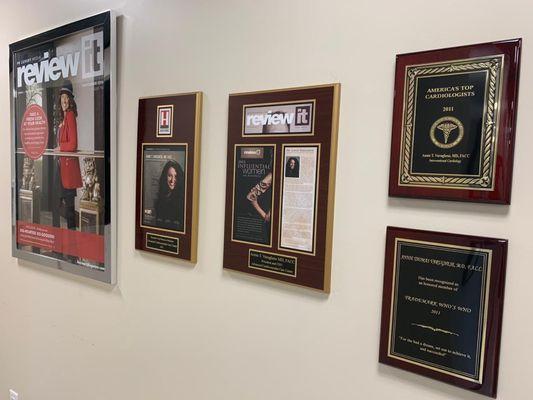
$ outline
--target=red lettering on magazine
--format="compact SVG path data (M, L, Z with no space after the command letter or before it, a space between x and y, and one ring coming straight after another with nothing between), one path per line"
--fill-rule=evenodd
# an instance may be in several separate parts
M104 248L104 237L100 235L72 230L30 223L21 221L17 221L17 243L23 245L33 246L44 250L53 251L67 255L74 256L96 262L105 263Z

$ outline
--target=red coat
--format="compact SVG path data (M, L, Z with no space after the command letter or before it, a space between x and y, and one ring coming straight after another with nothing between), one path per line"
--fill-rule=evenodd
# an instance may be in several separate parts
M59 139L59 147L61 152L73 152L77 151L77 128L76 117L73 111L68 110L66 113L60 130ZM78 157L72 157L60 156L60 165L61 181L64 188L71 189L82 187L81 171Z

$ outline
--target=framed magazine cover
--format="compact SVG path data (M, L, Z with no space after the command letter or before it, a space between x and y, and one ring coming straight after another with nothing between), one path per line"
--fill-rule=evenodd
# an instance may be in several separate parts
M116 280L115 263L115 203L116 199L115 166L115 16L110 10L42 33L10 44L11 149L12 189L12 255L16 257L114 285Z

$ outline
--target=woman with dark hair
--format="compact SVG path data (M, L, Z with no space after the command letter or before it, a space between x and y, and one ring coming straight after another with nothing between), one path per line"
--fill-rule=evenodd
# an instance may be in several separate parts
M60 156L58 162L57 187L59 200L57 206L64 216L67 222L68 229L76 229L74 202L77 193L76 189L82 187L82 182L79 161L78 157ZM65 80L60 88L58 102L58 119L60 122L58 127L56 140L57 146L55 150L63 153L68 152L75 152L78 150L77 115L77 107L74 97L72 84L69 80ZM54 226L60 226L58 212L54 217Z
M158 227L180 231L183 231L184 223L184 185L185 179L182 167L175 160L169 160L165 165L160 175L158 196L155 202L156 224Z
M298 178L299 176L299 162L298 158L294 157L289 157L286 163L285 170L285 176L288 177L293 177Z
M67 228L75 231L77 227L75 213L75 198L77 194L77 188L83 187L78 157L61 155L57 159L57 164L55 176L55 189L52 195L53 202L52 223L54 227L61 227L60 216L66 218ZM74 96L72 83L68 80L64 80L59 90L56 112L56 123L57 123L55 152L66 153L77 152L78 148L77 115L77 107ZM66 234L62 236L61 245L61 250L56 253L56 258L62 258L72 263L76 263L77 244L76 239L73 235Z

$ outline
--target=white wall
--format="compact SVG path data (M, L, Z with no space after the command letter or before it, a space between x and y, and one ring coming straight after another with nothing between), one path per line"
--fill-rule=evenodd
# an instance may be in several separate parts
M425 0L385 1L322 0L216 1L67 1L4 1L0 8L0 120L5 145L0 148L0 222L0 399L8 399L8 388L16 389L24 400L163 399L404 399L408 400L475 399L481 397L447 385L378 364L378 341L382 287L385 227L391 225L509 238L510 242L500 365L499 399L528 400L533 390L533 359L532 266L530 228L532 217L533 121L529 118L533 104L533 31L531 3L525 0L429 1ZM11 258L9 140L8 43L101 11L111 6L123 15L118 22L118 138L119 192L118 285L113 288ZM252 277L222 271L227 113L228 93L333 82L342 82L332 286L330 296ZM524 38L512 206L507 206L387 198L395 54L399 53L512 38ZM204 105L200 207L199 254L197 267L134 251L134 204L137 103L139 96L203 90Z

